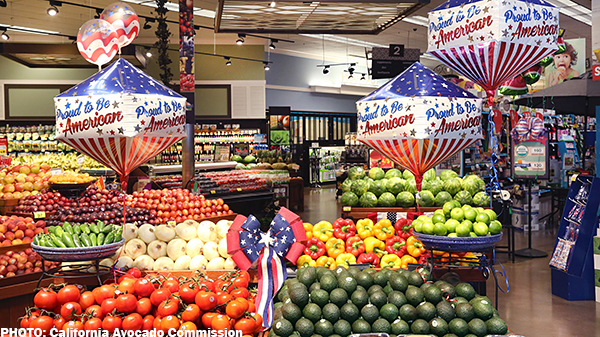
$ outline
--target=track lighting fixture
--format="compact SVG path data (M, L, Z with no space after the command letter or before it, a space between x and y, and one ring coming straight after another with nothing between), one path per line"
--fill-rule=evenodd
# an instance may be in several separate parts
M238 34L238 39L236 40L236 44L238 45L242 45L245 41L245 39L246 35L244 34Z
M266 62L263 62L264 66L264 70L267 71L271 70L270 69L270 67L268 63L269 62L264 61Z
M7 7L7 1L5 0L0 0L0 7Z
M362 80L366 80L365 74L362 74L361 78L359 79Z
M151 48L149 47L144 47L145 51L145 55L147 58L151 58L153 55L151 51Z
M356 63L351 63L349 69L348 67L348 71L350 74L351 75L353 74L355 70L354 66L356 66Z
M227 59L226 66L230 66L232 63L230 57L225 57L226 61Z
M327 74L329 73L329 69L330 67L331 66L328 65L324 66L323 73L323 74Z
M153 27L150 24L150 22L155 22L155 20L154 19L146 18L144 23L143 28L145 30L151 29Z
M96 9L96 15L93 17L96 19L100 19L101 15L103 11L100 9Z
M47 14L50 16L56 16L59 12L58 8L56 7L62 6L62 3L58 1L49 1L50 6L47 10Z
M273 1L269 4L269 8L270 6L271 8L276 7L276 3L277 2Z
M2 33L1 38L6 41L7 41L11 38L9 36L6 32L6 28L4 28L0 29L0 30Z
M269 48L273 50L274 49L276 48L275 43L279 42L278 41L277 39L271 39L270 42L271 42L269 46Z

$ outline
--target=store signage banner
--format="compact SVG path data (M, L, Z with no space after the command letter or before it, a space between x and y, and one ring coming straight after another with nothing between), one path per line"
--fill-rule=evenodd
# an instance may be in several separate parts
M447 65L487 90L495 90L498 86L534 65L557 49L557 41L559 30L559 9L542 0L526 1L505 0L469 1L458 1L452 0L443 4L429 14L428 43L428 52L435 56Z
M417 62L404 72L371 94L357 102L358 122L357 139L413 173L419 175L481 139L483 130L481 126L482 118L481 112L482 100L467 91L448 81Z

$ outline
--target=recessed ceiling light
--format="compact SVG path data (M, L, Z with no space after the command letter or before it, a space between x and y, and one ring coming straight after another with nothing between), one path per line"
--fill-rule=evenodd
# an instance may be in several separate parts
M47 14L51 16L54 16L58 14L59 12L58 8L55 6L51 6L51 7L47 9Z

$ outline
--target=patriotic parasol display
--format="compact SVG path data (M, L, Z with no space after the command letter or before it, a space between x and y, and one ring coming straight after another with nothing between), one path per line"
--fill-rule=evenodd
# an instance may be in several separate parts
M476 142L482 138L481 116L482 100L465 90L446 80L416 61L412 66L377 90L357 102L358 120L357 139L390 159L415 175L418 189L420 192L423 173Z
M499 86L537 63L557 50L557 41L559 30L559 10L544 0L523 1L519 0L484 0L478 1L466 0L450 0L429 13L428 52L450 67L486 90L490 107L493 102L494 92Z
M261 231L259 222L252 214L248 218L238 214L227 234L227 250L236 264L240 269L247 270L256 263L259 277L257 303L257 311L264 319L263 324L266 328L273 324L273 298L287 277L285 259L295 263L303 253L305 247L298 241L306 241L307 237L302 221L299 216L285 208L281 208L273 220L267 233Z
M59 95L54 98L56 115L56 138L112 169L120 175L122 183L126 183L128 175L133 169L155 156L168 147L185 138L185 113L186 99L143 72L124 59L118 59L113 64Z

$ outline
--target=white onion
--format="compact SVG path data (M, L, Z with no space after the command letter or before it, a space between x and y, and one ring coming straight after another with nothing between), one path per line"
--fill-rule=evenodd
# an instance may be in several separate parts
M207 242L203 247L203 255L210 261L216 258L220 257L218 250L218 246L217 243L210 241L212 242Z
M203 250L203 243L200 239L196 238L190 239L186 246L186 255L187 255L191 257L202 254Z
M114 263L114 260L110 258L105 258L99 262L99 265L108 267L112 267Z
M125 241L128 241L138 237L138 228L135 224L131 223L126 223L123 229L123 238L125 238Z
M119 247L115 253L116 254L113 254L110 258L114 260L115 262L118 259L121 254L122 250L123 250L123 246L122 246L120 247Z
M190 265L191 259L192 258L186 255L182 255L175 261L174 266L174 270L188 270Z
M130 258L135 259L140 256L146 253L146 246L145 242L139 239L132 239L126 244L125 248L125 252Z
M207 259L202 255L196 255L191 259L189 267L190 270L205 270L208 263Z
M134 267L139 269L142 270L153 270L154 263L154 259L148 255L142 255L135 259L133 265Z
M232 259L231 257L230 257L226 259L224 263L224 269L227 270L234 270L236 268L236 264L235 263Z
M225 238L223 238L219 241L218 246L218 251L221 256L225 258L229 258L230 256L227 252L227 239Z
M154 267L153 265L154 270L173 270L174 265L174 261L168 257L161 257L155 260L154 265Z
M188 219L183 222L183 223L190 224L191 224L196 230L199 224L197 221L190 219Z
M173 239L168 243L167 248L167 255L174 261L178 259L181 256L185 255L186 251L186 243L184 240L180 239Z
M228 231L230 227L232 222L228 220L219 220L215 226L215 228L217 233L218 239L225 238Z
M218 257L209 261L206 267L206 270L222 270L224 269L224 265L225 259L221 258L223 257Z
M158 240L154 240L148 245L147 249L147 253L150 257L154 259L158 259L159 257L166 256L167 254L167 245L165 242Z
M218 240L217 239L217 234L215 230L215 224L210 221L206 220L201 222L198 226L197 230L197 234L198 238L202 240L205 243Z
M184 222L179 224L175 227L176 234L182 239L188 241L194 238L196 238L197 234L197 231L195 227L191 224Z
M170 241L174 238L176 234L174 228L174 226L170 225L159 225L155 230L154 232L156 236L156 238L165 242L169 242Z
M146 243L149 243L155 240L156 240L155 229L156 228L152 225L148 224L144 224L138 228L138 237Z
M133 264L134 262L132 258L128 256L122 255L118 260L115 266L116 269L120 269L125 267L129 268L133 267Z

